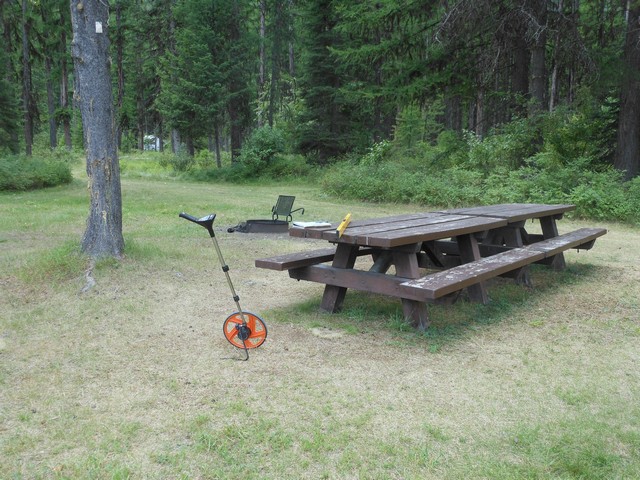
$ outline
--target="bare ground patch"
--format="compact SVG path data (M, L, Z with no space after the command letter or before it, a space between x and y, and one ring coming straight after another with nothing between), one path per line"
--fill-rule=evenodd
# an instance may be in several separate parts
M67 478L486 478L607 476L632 477L640 471L636 455L640 450L638 361L640 326L637 292L640 285L637 231L615 227L589 252L571 253L567 258L570 269L559 281L544 271L534 273L534 289L521 295L525 306L512 305L497 314L491 308L475 310L465 303L435 310L442 319L434 331L425 336L389 327L392 320L370 306L366 296L343 314L332 316L309 311L308 303L320 300L322 286L290 279L286 274L253 268L254 258L319 246L284 236L221 234L219 240L243 307L263 317L269 329L268 341L246 361L222 336L222 321L236 309L209 240L201 231L185 241L185 256L158 262L127 258L116 268L99 268L92 273L97 285L82 294L83 275L54 285L26 285L16 278L2 275L0 348L0 476ZM448 316L455 332L446 327Z

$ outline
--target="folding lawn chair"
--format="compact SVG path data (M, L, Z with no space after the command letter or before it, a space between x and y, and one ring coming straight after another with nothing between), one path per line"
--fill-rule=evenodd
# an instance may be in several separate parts
M292 213L299 211L304 215L304 208L299 208L292 211L293 204L295 200L295 196L279 195L276 204L272 208L272 219L277 220L279 216L284 216L288 222L292 222Z

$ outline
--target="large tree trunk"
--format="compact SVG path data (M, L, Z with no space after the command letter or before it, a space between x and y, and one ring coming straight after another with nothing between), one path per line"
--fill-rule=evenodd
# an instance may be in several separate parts
M624 178L628 180L638 175L640 164L640 0L634 0L632 8L629 9L629 16L624 51L625 69L621 91L619 121L615 167L624 172Z
M77 79L77 89L76 94L80 108L86 145L87 163L87 172L89 180L90 210L86 228L82 241L82 251L93 257L120 257L124 250L124 242L122 234L122 206L119 165L117 152L110 70L108 27L109 14L108 5L102 0L71 0L72 25L73 29L72 51Z

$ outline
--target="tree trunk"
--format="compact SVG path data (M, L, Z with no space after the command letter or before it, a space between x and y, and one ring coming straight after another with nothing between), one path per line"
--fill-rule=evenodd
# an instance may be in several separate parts
M262 103L265 91L266 79L266 15L267 5L266 0L259 0L260 23L259 34L260 38L259 49L259 67L258 90L258 98L259 106L257 116L257 124L258 128L263 127L262 108Z
M61 57L60 66L61 70L60 87L60 108L64 113L62 121L65 146L70 151L72 147L71 124L71 114L69 110L68 74L67 65L67 54L66 50L67 46L67 37L65 29L62 27L60 39ZM64 19L60 21L64 26Z
M526 29L520 24L516 35L510 39L513 51L513 66L510 73L511 89L514 99L512 105L513 112L518 116L522 116L526 115L526 102L529 89L529 70L531 54L524 37Z
M52 67L50 58L47 54L45 57L45 70L47 77L46 82L47 98L48 118L50 143L50 147L54 150L57 146L57 124L55 116L55 108L56 108L54 91L52 79Z
M546 91L547 79L546 56L547 30L547 0L535 0L531 2L533 13L532 24L530 27L533 31L533 43L531 49L531 79L530 83L531 101L531 113L537 113L545 107L546 103Z
M220 130L219 126L218 121L216 121L214 127L214 134L215 150L216 164L218 168L222 168L221 156L220 147Z
M116 27L117 33L115 38L116 48L117 91L116 104L117 114L121 116L124 97L125 80L123 63L124 59L124 28L122 20L122 1L116 1L116 11L115 15L116 21ZM118 149L121 149L122 129L121 122L118 122L116 129L116 136Z
M551 82L549 96L549 112L553 112L554 109L558 102L558 78L560 58L560 54L559 54L561 43L561 29L557 24L556 29L556 33L553 47L554 49L550 82ZM559 0L557 8L558 14L563 17L564 14L564 0Z
M22 71L23 75L22 81L23 85L22 95L23 99L24 117L24 128L25 150L26 155L31 156L32 152L34 129L34 113L35 103L33 99L33 94L29 45L29 33L31 26L31 21L27 17L27 0L22 0L22 57L23 67Z
M108 5L102 0L71 0L72 25L73 29L72 52L77 80L77 89L76 94L80 108L86 145L88 185L90 196L90 210L86 228L82 241L82 251L94 258L101 257L121 257L124 250L124 240L122 234L122 204L119 163L117 151L110 69L108 28L109 12Z
M638 175L640 164L640 1L636 0L629 10L629 17L624 48L624 64L625 68L621 91L619 120L616 155L615 160L615 167L624 172L624 179L629 180Z
M445 103L445 111L444 115L445 121L445 128L460 133L462 132L462 109L460 96L456 94L452 94L446 90L444 101Z
M296 78L295 58L294 43L293 41L289 41L288 47L289 49L288 55L289 61L289 74L291 78ZM294 9L294 0L289 0L289 9L292 10ZM291 39L294 35L293 31L290 31L290 37ZM289 28L291 30L293 30L293 27L290 23Z

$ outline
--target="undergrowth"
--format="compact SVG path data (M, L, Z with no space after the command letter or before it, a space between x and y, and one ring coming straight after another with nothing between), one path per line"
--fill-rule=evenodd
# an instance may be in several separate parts
M0 157L0 191L23 191L55 186L70 183L72 180L71 165L74 159L73 155L65 150L56 150L32 156L15 155Z

